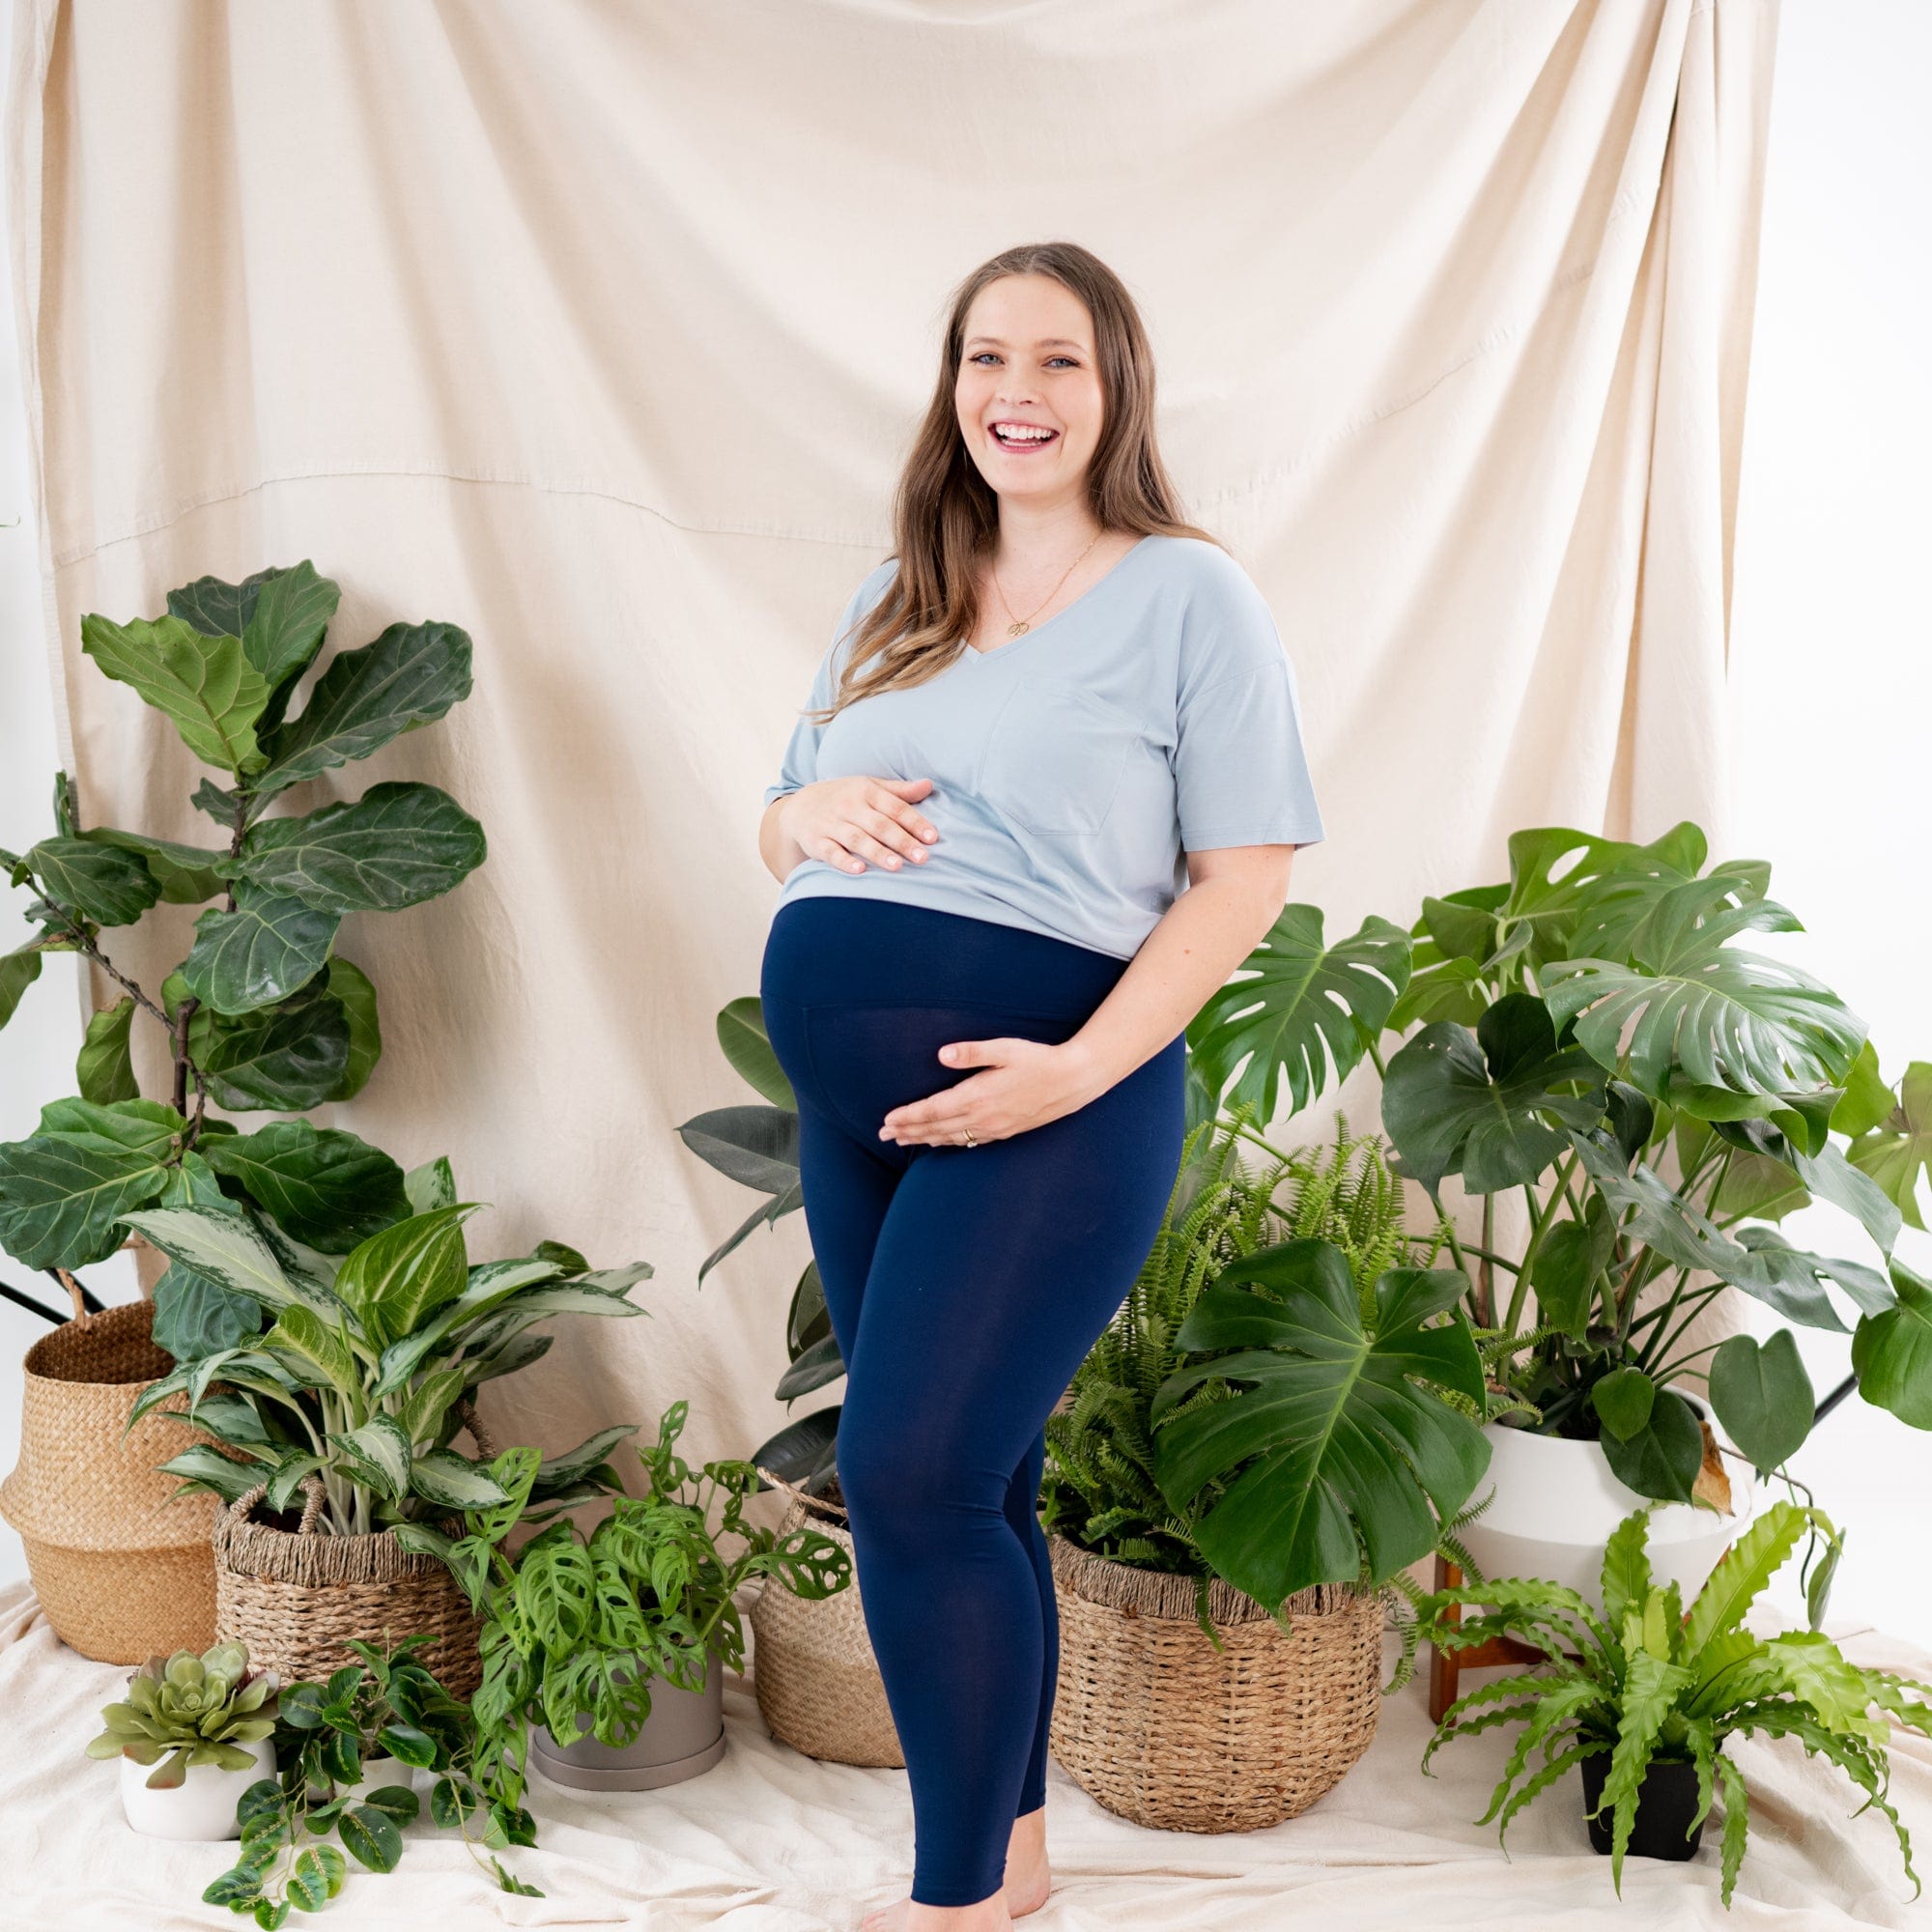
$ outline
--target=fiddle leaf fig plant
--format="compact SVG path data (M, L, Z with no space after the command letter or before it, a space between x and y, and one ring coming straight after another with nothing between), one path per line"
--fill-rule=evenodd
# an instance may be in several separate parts
M398 736L439 719L470 692L470 639L452 623L392 623L370 644L334 653L297 710L297 687L321 655L340 588L306 560L230 582L209 576L169 592L165 615L121 623L94 613L82 619L82 653L171 721L186 749L224 781L204 778L188 803L216 822L209 846L82 821L76 791L65 772L56 778L50 836L0 861L38 933L0 962L0 1025L12 1017L49 952L80 953L121 991L89 1024L76 1067L77 1095L51 1103L27 1140L0 1146L0 1247L29 1267L71 1270L103 1259L125 1240L128 1211L224 1199L273 1212L297 1238L337 1257L409 1210L400 1167L352 1135L283 1121L248 1136L207 1110L299 1112L358 1094L383 1050L375 987L335 946L345 917L412 906L453 890L486 856L484 831L448 794L428 783L389 781L304 811L269 813L292 787L370 755ZM189 953L159 983L145 987L108 955L108 930L132 926L158 904L204 905ZM201 1289L177 1267L156 1289L157 1333L199 1321ZM170 1067L162 1095L142 1096L133 1071L135 1027L158 1029Z
M1703 1377L1718 1422L1762 1471L1779 1468L1804 1442L1816 1416L1814 1396L1788 1329L1696 1348L1686 1338L1698 1314L1729 1288L1753 1296L1788 1324L1849 1332L1861 1393L1915 1427L1932 1427L1932 1291L1890 1254L1902 1224L1923 1225L1917 1193L1931 1145L1932 1069L1914 1062L1895 1090L1884 1081L1865 1026L1833 990L1793 963L1741 944L1752 934L1801 931L1797 917L1768 896L1770 867L1747 859L1709 865L1705 836L1688 820L1645 845L1555 826L1513 835L1508 880L1427 898L1406 932L1376 921L1330 952L1310 908L1290 906L1240 974L1188 1028L1189 1045L1210 1092L1286 1093L1297 1108L1321 1088L1319 1042L1336 1078L1366 1058L1381 1076L1381 1118L1401 1172L1436 1201L1450 1177L1484 1204L1481 1239L1451 1242L1472 1328L1491 1371L1490 1407L1515 1407L1538 1432L1598 1440L1615 1475L1656 1501L1705 1501L1706 1432L1678 1385ZM1811 1253L1791 1243L1776 1223L1816 1198L1856 1217L1885 1264ZM1493 1202L1505 1193L1521 1198L1528 1233L1509 1253L1495 1241Z

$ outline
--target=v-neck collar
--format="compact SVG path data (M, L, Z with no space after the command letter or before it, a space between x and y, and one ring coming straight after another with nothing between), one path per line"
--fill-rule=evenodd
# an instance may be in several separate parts
M1061 611L1021 635L988 650L981 650L962 641L961 655L976 659L1003 657L1011 651L1028 643L1050 629L1053 625L1081 608L1087 601L1115 581L1132 559L1153 542L1158 533L1151 532L1144 535L1099 579Z

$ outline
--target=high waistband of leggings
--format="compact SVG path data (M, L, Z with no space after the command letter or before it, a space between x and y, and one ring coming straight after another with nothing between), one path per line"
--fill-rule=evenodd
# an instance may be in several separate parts
M838 1003L989 1005L1018 1012L1087 1017L1110 992L1130 962L1039 931L922 905L826 895L788 901L777 910L766 945L762 980L764 993L802 1005Z

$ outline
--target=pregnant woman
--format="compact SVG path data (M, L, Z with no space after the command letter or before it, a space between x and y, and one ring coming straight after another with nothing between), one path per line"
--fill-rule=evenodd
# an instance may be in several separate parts
M798 1099L802 1203L847 1382L836 1452L867 1622L906 1761L916 1831L910 1897L865 1918L865 1932L994 1932L1048 1895L1043 1802L1059 1634L1047 1548L1037 1514L1046 1418L1148 1258L1178 1168L1183 1125L1183 1027L1272 925L1286 900L1293 850L1323 837L1301 746L1293 673L1264 598L1237 562L1180 516L1153 435L1153 371L1145 328L1122 281L1085 248L1051 242L1005 251L966 277L951 308L939 383L896 494L895 554L863 580L842 614L766 801L759 850L782 887L762 961L761 999L770 1039Z

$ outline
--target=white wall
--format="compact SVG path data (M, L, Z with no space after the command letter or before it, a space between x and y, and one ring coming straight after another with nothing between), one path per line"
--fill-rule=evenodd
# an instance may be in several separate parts
M1932 128L1921 111L1919 76L1932 70L1932 13L1914 0L1839 0L1830 9L1794 0L1783 8L1738 545L1732 667L1738 734L1737 850L1772 861L1775 893L1805 921L1806 934L1763 943L1817 972L1869 1020L1889 1079L1913 1057L1932 1058L1932 1016L1922 991L1932 952L1932 896L1924 889L1922 781L1932 708L1932 646L1917 565L1932 517L1932 384L1919 346L1932 282L1925 240L1932 209ZM1919 1541L1932 1479L1932 1441L1854 1400L1826 1424L1797 1469L1850 1535L1833 1611L1932 1638ZM44 833L55 743L43 653L10 296L0 325L0 519L19 520L0 532L0 843L18 850ZM69 1090L80 1030L71 961L53 961L0 1042L0 1139L27 1132L42 1099ZM1830 1251L1868 1254L1861 1230L1823 1207L1785 1224L1795 1239ZM15 1460L19 1383L12 1367L0 1367L0 1470ZM0 1364L14 1363L43 1327L0 1303ZM89 1273L103 1300L126 1300L135 1289L125 1256ZM1820 1393L1842 1374L1843 1343L1806 1338ZM23 1571L17 1537L0 1524L0 1578ZM1932 1237L1910 1234L1900 1252L1932 1271ZM10 903L0 902L0 951L24 928ZM20 1283L24 1271L0 1258L0 1277Z
M1919 0L1784 0L1776 67L1761 272L1743 464L1731 650L1738 852L1772 862L1772 892L1807 928L1760 947L1816 972L1869 1023L1885 1078L1895 1081L1910 1059L1932 1060L1932 893L1927 893L1925 775L1932 749L1932 632L1919 567L1932 521L1932 383L1922 342L1932 279L1932 130L1923 109L1923 76L1932 70L1932 15ZM1832 1608L1923 1639L1932 1636L1923 1534L1932 1485L1932 1440L1853 1398L1823 1424L1793 1468L1848 1535ZM1877 1260L1855 1222L1830 1207L1814 1207L1783 1223L1792 1239L1818 1250ZM1846 1373L1842 1339L1804 1334L1804 1354L1820 1395ZM1932 1274L1932 1236L1908 1229L1897 1253L1922 1275Z

